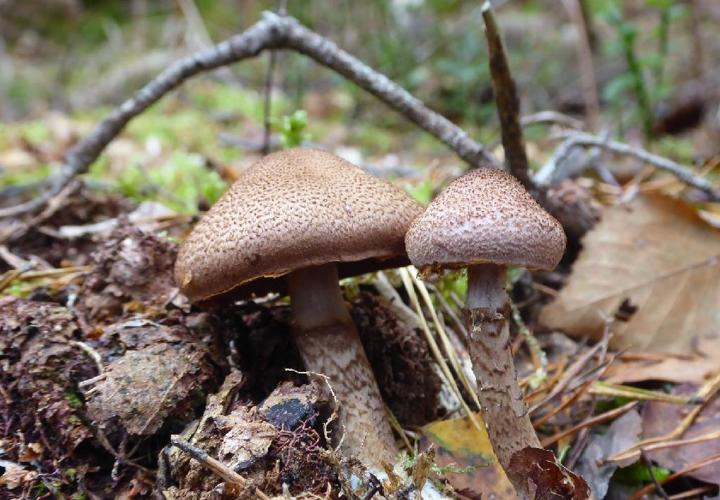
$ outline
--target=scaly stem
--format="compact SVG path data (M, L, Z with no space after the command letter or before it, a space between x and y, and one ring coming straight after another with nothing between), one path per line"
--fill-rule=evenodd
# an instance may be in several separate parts
M361 343L359 336L344 302L338 282L338 273L335 263L296 271L288 275L288 289L292 304L293 330L298 348L307 370L328 376L339 405L339 418L344 436L342 447L347 455L358 459L365 465L376 471L382 471L382 462L393 464L397 457L398 452L391 429L385 415L384 406L379 389ZM316 381L322 391L328 391L324 383ZM337 431L334 436L339 439Z
M517 381L509 340L509 331L507 323L508 299L504 289L507 268L490 264L483 264L468 267L468 295L466 304L469 316L469 338L468 346L478 384L483 417L491 443L501 465L507 472L513 454L527 447L542 448L527 413ZM509 478L522 498L530 494L526 489L528 484L520 478L513 478L509 473Z

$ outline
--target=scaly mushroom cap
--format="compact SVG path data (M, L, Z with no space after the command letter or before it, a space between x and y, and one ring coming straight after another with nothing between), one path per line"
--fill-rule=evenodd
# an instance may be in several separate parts
M460 268L474 264L491 263L508 266L518 266L533 269L551 270L557 266L565 250L566 237L560 224L540 206L514 177L498 169L485 168L474 170L453 181L438 195L421 216L414 221L406 236L406 246L409 258L416 267L425 270L436 270L440 268Z
M336 156L319 150L296 148L275 153L265 157L244 171L227 193L213 206L196 226L181 247L175 266L176 279L185 295L192 301L201 301L234 290L233 295L243 296L237 289L255 280L266 283L260 289L280 291L283 287L267 285L268 279L284 275L294 270L334 262L339 263L341 275L350 275L384 268L405 257L404 236L412 220L421 213L422 208L400 189L366 173L359 168Z

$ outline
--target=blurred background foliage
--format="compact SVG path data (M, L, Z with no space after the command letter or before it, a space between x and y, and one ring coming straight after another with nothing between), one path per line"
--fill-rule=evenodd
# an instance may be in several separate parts
M39 147L49 135L46 115L50 110L71 116L80 135L128 95L178 58L240 32L259 20L263 10L275 8L276 1L235 0L0 0L0 121L0 150L19 138ZM289 0L289 13L408 89L433 108L464 127L480 142L496 144L499 134L492 98L480 11L482 2L475 0L336 0ZM667 105L715 68L720 40L715 34L720 23L720 4L713 0L580 0L589 27L604 122L611 134L631 142L636 136L678 161L693 163L698 154L716 154L717 141L659 134L656 122ZM140 155L124 157L132 165L117 182L132 197L149 191L136 185L141 181L159 183L167 192L196 192L174 173L172 165L194 172L192 165L205 162L222 166L240 160L262 140L263 96L268 57L263 56L195 79L133 122L125 135L147 148L172 152L159 158L150 180L139 173ZM441 146L350 83L299 54L279 52L275 80L271 123L280 143L293 144L309 140L328 145L344 144L371 155L400 155L400 162L422 165L448 154ZM495 6L521 96L523 113L552 109L583 117L584 103L577 58L578 33L560 0L495 0ZM0 186L16 183L19 175L35 179L48 172L48 164L20 174L0 164ZM202 167L196 171L211 173L200 190L212 200L222 189L218 172ZM92 171L97 180L107 176L112 162L99 162ZM528 128L529 141L548 135L544 127ZM428 198L433 190L415 186L419 196ZM537 166L544 156L529 152L532 165ZM176 209L195 204L178 199ZM704 127L706 135L720 127Z

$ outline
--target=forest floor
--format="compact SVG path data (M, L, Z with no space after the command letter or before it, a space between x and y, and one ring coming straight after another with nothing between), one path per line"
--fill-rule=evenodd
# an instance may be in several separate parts
M411 498L428 482L451 498L514 498L511 484L496 461L480 415L469 355L464 345L463 301L467 279L459 272L424 283L413 268L394 269L343 281L344 293L378 381L403 455L383 480L371 475L357 460L329 447L325 434L331 406L310 383L291 338L288 299L274 296L215 309L192 306L177 288L172 271L178 247L202 214L262 154L263 94L210 78L188 83L132 121L85 174L34 217L0 217L0 498L359 498ZM558 147L583 124L558 113L526 124L527 153L534 172L545 171L549 195L584 223L568 230L568 249L559 267L551 272L510 271L512 349L527 407L542 444L568 468L584 477L596 498L714 498L720 486L720 204L666 171L627 155L581 148L557 162ZM440 144L377 105L360 113L346 87L310 88L302 98L304 143L320 146L401 187L424 205L468 167ZM99 105L118 89L98 84L92 76L68 101L87 101L84 110L67 113L36 111L32 120L0 124L0 209L42 195L59 173L65 152L110 112ZM720 127L709 118L720 97L713 94L702 120L694 113L696 101L673 101L655 127L652 152L691 167L693 175L718 185L720 178ZM463 126L501 159L498 127ZM272 115L290 116L297 104L276 91ZM638 126L629 126L621 138L637 149L642 143ZM278 149L288 124L278 120L270 144ZM567 50L557 75L574 62L574 50ZM618 98L605 120L622 115L622 101ZM524 72L525 87L532 89L533 70ZM21 66L33 78L40 65ZM699 120L686 126L686 111ZM524 33L527 17L514 25ZM163 65L177 56L164 54ZM100 62L114 59L100 52Z
M361 499L381 489L359 464L327 447L323 432L327 404L308 383L290 336L288 306L282 297L216 310L195 309L179 292L171 274L178 245L203 211L258 154L249 123L242 123L245 142L234 141L228 117L198 112L192 104L213 90L200 86L196 92L168 99L130 126L110 147L83 186L65 193L25 231L16 219L3 220L0 253L0 407L0 494L4 497L134 498L161 492L168 498L226 497L291 494L304 498L334 498L342 491ZM717 361L720 351L717 316L720 243L718 204L708 203L676 180L618 157L612 160L613 185L590 175L564 180L554 188L566 200L582 198L599 222L579 241L572 242L560 267L552 273L512 272L511 295L515 306L512 327L520 384L543 445L554 451L567 467L583 475L599 498L626 498L652 492L676 499L712 495L720 482L720 405ZM450 275L429 287L431 302L413 304L397 270L345 281L346 296L406 453L401 463L418 487L427 480L459 498L512 498L511 487L494 459L468 380L472 375L462 341L463 275ZM85 132L94 117L52 114L40 121L2 126L3 201L9 205L37 193L68 145ZM398 184L424 203L462 169L457 160L428 146L426 154L364 158L358 150L339 147L351 132L311 114L310 132L337 139L324 145ZM189 453L169 444L173 433L242 474L248 482L237 485L211 472ZM443 372L425 340L430 336L451 349L439 353L445 363L457 358L466 373ZM386 481L384 493L402 498L414 485ZM550 156L546 146L530 140L528 148L535 161ZM294 410L279 419L273 410L292 401ZM370 128L357 135L373 142L379 133ZM710 173L720 163L717 157L702 168Z

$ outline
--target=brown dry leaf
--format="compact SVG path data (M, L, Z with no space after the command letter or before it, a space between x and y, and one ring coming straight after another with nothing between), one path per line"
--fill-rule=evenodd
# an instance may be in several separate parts
M0 467L4 468L4 473L0 477L0 486L11 490L30 484L37 478L38 474L36 471L26 469L19 465L8 461L0 460Z
M720 246L720 231L704 223L694 210L682 202L657 195L636 197L629 205L615 206L605 210L602 220L583 240L584 248L574 265L572 274L556 300L543 309L540 320L547 327L562 330L573 336L589 335L598 339L602 334L605 318L615 317L613 348L631 347L649 351L688 352L694 337L717 336L720 332Z
M699 338L697 344L693 346L693 350L696 354L688 355L658 354L658 359L644 359L629 361L617 362L609 367L602 380L612 383L620 384L640 382L650 380L657 380L675 383L691 383L697 385L702 385L715 373L720 369L718 361L720 357L720 337Z
M676 471L720 453L720 438L697 443L660 449L648 452L648 458L663 467ZM643 412L643 430L644 438L649 438L665 435L673 430L686 415L690 408L663 402L653 402L647 402ZM715 396L703 409L688 430L683 433L682 439L688 439L702 436L720 430L720 397ZM706 482L720 485L720 463L716 462L691 472L687 475ZM697 387L690 385L674 387L673 394L689 395L697 393Z
M518 480L524 480L528 486L527 491L535 493L531 496L536 500L554 500L560 498L571 500L589 500L591 493L590 489L585 480L560 464L552 452L548 450L537 448L527 447L514 453L507 473Z
M486 432L480 432L471 422L468 418L463 418L434 422L422 428L424 436L421 444L424 450L430 442L435 445L436 453L435 463L439 466L444 467L453 464L459 470L469 466L475 469L464 473L448 473L443 476L455 490L469 493L478 494L483 498L493 498L497 500L508 500L517 498L515 491L501 467L498 463ZM482 419L478 413L475 418Z

